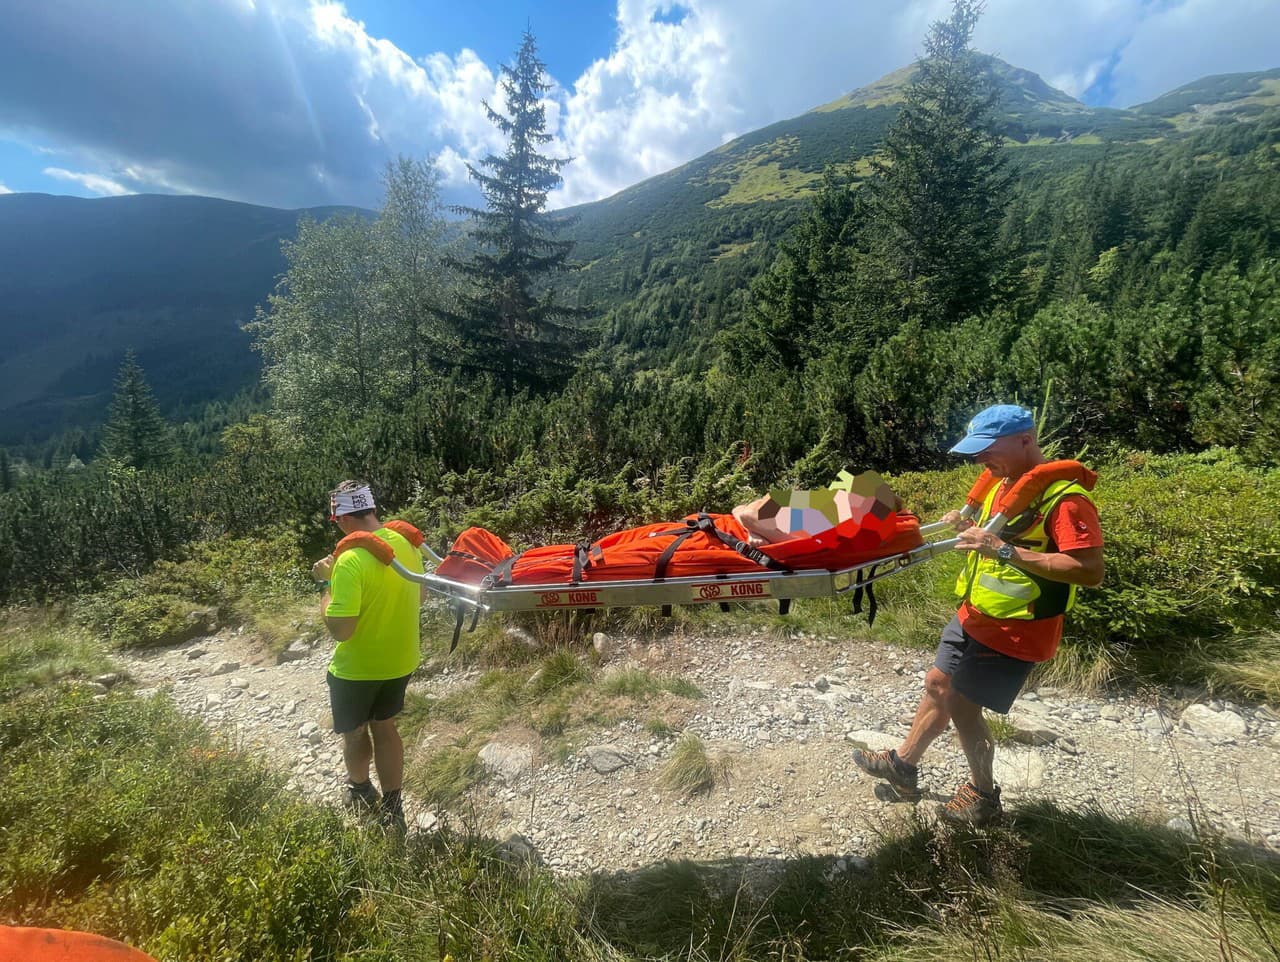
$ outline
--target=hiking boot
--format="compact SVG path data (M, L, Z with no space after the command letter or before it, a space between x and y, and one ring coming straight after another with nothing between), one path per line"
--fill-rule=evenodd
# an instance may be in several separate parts
M923 795L918 786L918 768L902 761L894 750L866 751L859 749L853 752L853 759L856 765L865 772L873 776L884 780L901 801L918 801Z
M359 814L368 814L373 812L377 809L380 799L379 793L370 780L366 780L362 783L347 782L346 786L344 802L347 808Z
M1000 798L1000 790L997 785L990 794L981 792L969 781L960 786L951 800L939 807L939 814L942 819L953 824L978 828L990 824L1000 819L1003 814Z
M385 829L403 833L407 828L400 791L393 791L386 794L383 798L377 814L378 823Z

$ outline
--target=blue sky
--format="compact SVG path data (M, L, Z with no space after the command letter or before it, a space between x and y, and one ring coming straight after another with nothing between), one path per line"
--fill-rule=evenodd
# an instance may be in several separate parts
M511 59L525 25L532 28L555 86L546 103L555 154L572 157L556 205L594 200L683 163L743 133L830 101L907 63L918 53L929 22L947 14L949 0L525 0L110 0L0 0L0 192L31 191L97 196L137 192L198 193L281 207L336 203L377 206L381 170L396 154L436 157L448 201L472 200L464 165L502 146L480 103L498 101L497 66ZM1140 103L1203 75L1280 67L1280 0L989 0L974 43L1088 103L1120 107Z

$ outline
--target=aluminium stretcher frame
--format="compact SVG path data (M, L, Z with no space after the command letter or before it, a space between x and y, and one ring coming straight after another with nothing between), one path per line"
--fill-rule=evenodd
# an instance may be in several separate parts
M837 570L803 569L785 572L769 571L728 573L648 579L489 586L460 582L431 573L416 574L394 559L390 564L401 576L449 599L450 603L477 611L512 611L661 606L772 600L783 601L840 595L871 584L951 550L959 539L926 542L908 551L882 557ZM996 534L1005 524L1003 515L996 515L984 528ZM942 521L920 527L922 535L934 533L948 525ZM443 559L426 549L437 564Z
M855 611L862 588L956 548L958 537L923 542L914 548L836 570L822 568L787 571L742 572L652 579L509 585L470 584L431 573L415 573L393 559L390 565L403 577L447 598L455 611L460 629L465 612L472 612L472 629L483 611L560 610L680 605L776 600L784 613L793 599L829 597L855 591ZM995 510L982 529L998 536L1010 520L1029 508L1055 481L1072 480L1092 490L1097 476L1077 461L1046 462L1026 474L994 503ZM958 517L966 522L980 512L986 497L998 480L985 470L970 490ZM920 527L921 536L937 535L953 526L942 520ZM424 546L422 550L438 564L444 560Z

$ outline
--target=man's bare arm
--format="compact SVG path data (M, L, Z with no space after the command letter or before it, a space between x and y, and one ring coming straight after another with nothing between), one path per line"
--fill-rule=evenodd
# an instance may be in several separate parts
M1102 583L1104 572L1103 550L1100 546L1053 553L1041 553L1015 546L1013 558L1009 562L1020 569L1052 581L1090 588L1098 587ZM997 551L1005 542L997 536L978 527L969 527L958 535L956 550L967 552L976 551L986 558L994 558Z

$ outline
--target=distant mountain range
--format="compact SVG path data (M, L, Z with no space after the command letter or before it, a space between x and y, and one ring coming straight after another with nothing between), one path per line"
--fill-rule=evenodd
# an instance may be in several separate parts
M300 216L322 219L347 208L280 210L201 197L144 195L91 200L38 194L0 194L0 415L0 445L42 439L67 427L101 422L124 350L134 348L164 407L172 413L231 396L254 382L260 366L241 327L265 299L285 265L279 243L294 236ZM574 276L580 299L603 312L660 287L679 298L678 275L722 270L727 286L740 287L761 266L819 184L824 168L836 164L861 173L895 115L914 67L908 67L814 110L739 137L696 160L597 202L565 211L584 269ZM1001 91L1009 149L1017 164L1054 156L1056 162L1087 163L1112 149L1152 149L1206 125L1243 122L1280 104L1280 70L1206 77L1129 111L1088 107L1049 86L1035 74L986 57L986 68Z

